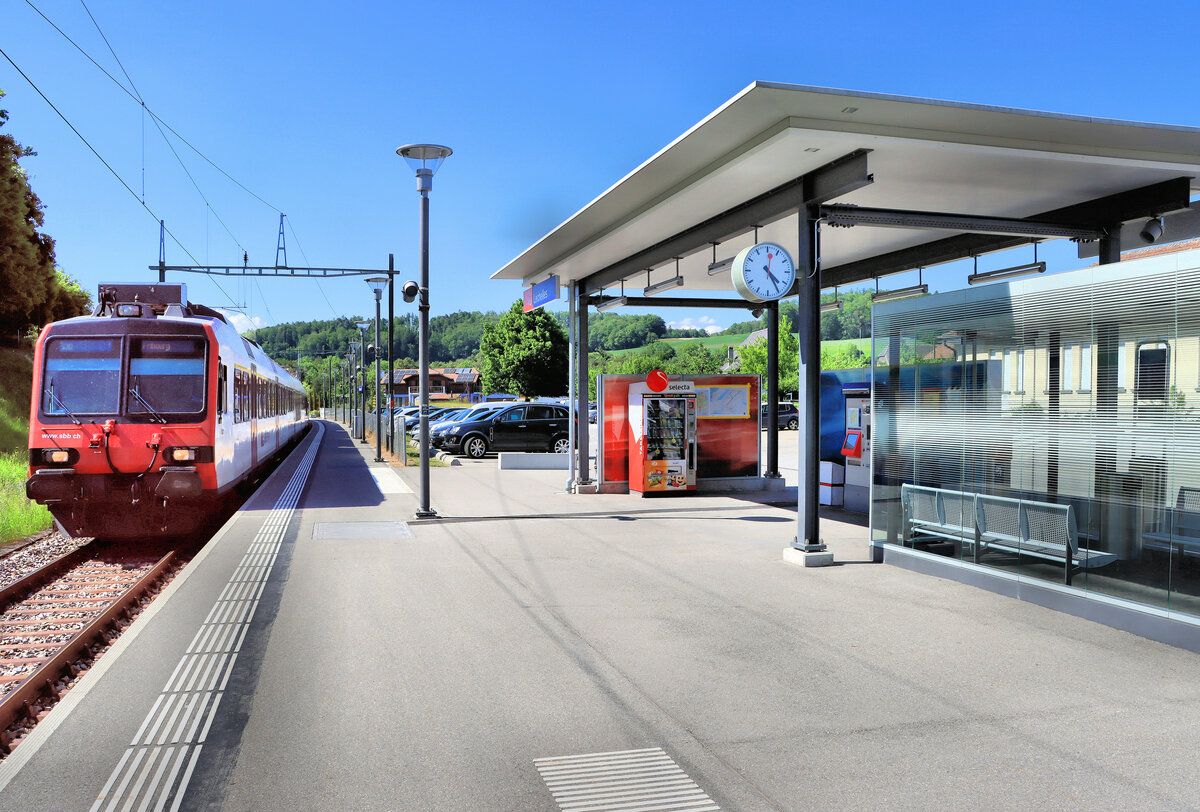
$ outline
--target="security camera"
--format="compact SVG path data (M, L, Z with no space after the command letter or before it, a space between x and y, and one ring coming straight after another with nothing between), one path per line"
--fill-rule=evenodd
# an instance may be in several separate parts
M1143 241L1149 244L1156 242L1162 235L1165 230L1163 220L1157 216L1148 220L1140 232L1140 236Z
M416 300L420 292L420 288L417 282L412 280L407 280L402 287L402 294L405 302L410 303Z

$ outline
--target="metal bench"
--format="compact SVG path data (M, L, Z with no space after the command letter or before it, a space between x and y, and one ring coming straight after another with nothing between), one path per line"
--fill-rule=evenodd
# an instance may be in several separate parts
M914 485L903 484L901 489L905 542L919 543L922 537L933 537L955 541L972 547L974 561L978 564L981 552L991 549L1062 563L1064 567L1064 583L1070 584L1074 574L1081 570L1104 566L1118 560L1115 554L1080 549L1074 511L1070 504L1054 504Z
M1143 533L1143 548L1169 552L1176 551L1182 559L1188 555L1200 557L1200 488L1180 487L1177 497L1176 508L1167 511L1167 516L1164 522L1165 530L1157 530Z
M1072 507L1067 504L1054 504L979 494L975 499L979 544L979 550L993 549L1064 564L1064 584L1070 585L1074 574L1078 571L1106 566L1116 561L1118 557L1112 553L1080 549L1078 543L1079 536Z
M902 483L901 498L904 514L904 538L906 543L916 544L936 538L973 545L977 558L978 550L974 501L974 494Z

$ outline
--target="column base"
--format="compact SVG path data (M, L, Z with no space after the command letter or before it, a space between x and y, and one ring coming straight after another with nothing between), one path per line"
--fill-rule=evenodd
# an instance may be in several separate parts
M832 552L826 551L806 551L790 546L783 550L782 557L785 562L805 567L815 567L828 566L834 564L834 556Z

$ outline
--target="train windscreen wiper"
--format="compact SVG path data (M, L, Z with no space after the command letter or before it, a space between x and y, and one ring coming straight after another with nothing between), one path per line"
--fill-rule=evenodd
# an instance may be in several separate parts
M69 409L58 395L54 392L54 379L50 378L48 393L51 399L59 405L68 415L76 425L83 426L78 417Z
M145 407L152 416L155 419L159 422L165 424L167 421L141 396L136 387L131 387L127 390L134 397Z

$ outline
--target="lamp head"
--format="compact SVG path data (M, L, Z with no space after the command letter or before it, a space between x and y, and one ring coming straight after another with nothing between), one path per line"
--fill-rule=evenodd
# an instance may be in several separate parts
M431 177L435 174L444 159L453 153L449 147L432 144L412 144L399 147L395 152L404 158L412 170L420 176L423 170Z
M356 325L360 330L364 330L370 326L370 322L366 321L361 321L357 322L356 321Z
M371 278L367 278L365 281L371 289L373 291L376 301L380 301L382 293L386 288L389 280L385 277L373 277Z

